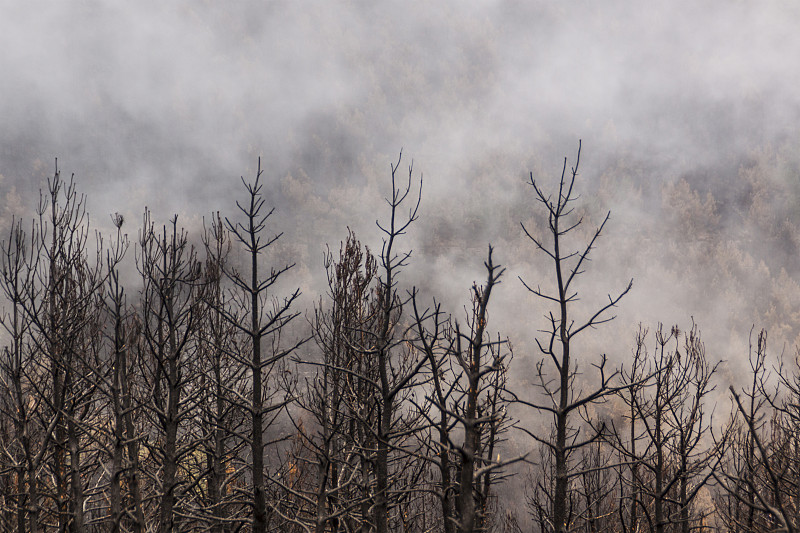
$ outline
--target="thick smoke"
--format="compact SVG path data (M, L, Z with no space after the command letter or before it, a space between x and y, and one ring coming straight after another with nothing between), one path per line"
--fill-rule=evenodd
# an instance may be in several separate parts
M540 224L527 174L551 184L560 173L564 155L573 164L579 138L584 144L579 182L589 231L610 209L613 215L582 287L588 306L635 279L634 292L623 301L618 322L597 333L588 347L622 360L629 352L637 322L699 322L712 359L744 360L750 325L771 326L790 352L800 330L796 307L800 213L797 142L800 115L798 9L794 3L672 2L659 6L614 2L239 2L144 2L117 4L94 1L59 3L34 1L0 6L0 117L0 195L5 201L2 218L29 213L56 157L65 173L75 172L97 226L106 227L109 213L119 212L135 222L146 204L163 220L175 212L194 232L211 210L233 211L240 175L251 177L261 156L271 203L276 206L275 231L285 232L280 253L301 265L298 275L309 305L323 288L322 253L327 242L335 249L349 227L374 248L381 246L375 223L389 189L389 168L403 147L402 177L413 159L415 176L424 175L422 216L404 246L415 251L405 279L441 299L457 314L471 282L483 279L482 263L489 241L509 271L492 311L492 323L515 341L519 366L532 354L531 336L542 324L543 307L522 290L516 276L547 283L547 266L524 239L518 223Z

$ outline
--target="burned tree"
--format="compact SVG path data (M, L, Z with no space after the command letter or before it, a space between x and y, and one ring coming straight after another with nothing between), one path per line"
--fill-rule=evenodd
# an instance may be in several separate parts
M403 407L421 378L421 370L427 361L413 348L409 334L411 324L407 306L410 298L398 290L399 273L409 264L410 252L398 253L398 242L417 218L421 195L412 196L413 170L409 167L407 184L397 185L399 162L391 167L392 185L387 223L378 225L384 237L380 256L374 257L350 235L336 263L329 254L327 261L331 302L326 310L317 309L314 335L323 354L316 377L309 385L309 399L300 403L312 415L317 428L296 425L306 452L320 463L309 486L283 484L299 506L283 515L307 531L321 531L336 524L346 530L386 533L395 527L407 527L414 521L415 487L420 481L425 469L413 453L419 417ZM400 212L410 200L407 216Z
M2 443L5 498L6 505L3 514L3 527L10 531L15 530L20 533L27 531L39 532L39 518L41 482L38 475L53 427L39 428L36 413L42 402L36 392L33 382L38 378L33 369L31 339L31 321L25 311L31 278L31 273L27 266L28 240L19 220L14 220L8 239L3 242L2 252L1 285L7 303L1 323L9 339L3 349L0 370L0 412L4 422ZM54 425L56 419L54 415L48 426Z
M768 530L775 525L768 523L774 519L758 495L769 482L755 442L759 432L765 429L764 422L768 421L769 401L773 394L768 391L769 373L767 369L767 331L762 329L758 334L754 352L753 347L753 330L750 334L749 359L750 380L749 387L738 391L729 427L729 444L726 448L719 470L714 474L720 489L716 495L715 506L720 523L730 532L751 532Z
M183 496L185 479L181 470L184 459L193 451L196 444L187 430L199 392L196 370L192 362L197 350L196 336L200 315L198 293L200 289L200 265L184 231L178 228L177 216L157 230L146 211L139 239L138 266L143 283L140 321L142 325L141 358L146 369L144 377L150 385L146 408L151 436L144 442L154 463L148 471L155 489L153 497L158 503L158 530L163 533L174 530L181 522L180 516L184 506Z
M619 393L626 410L629 426L626 431L611 431L609 441L619 452L630 469L625 479L628 490L622 501L628 502L627 527L631 528L644 522L649 531L662 532L669 530L687 532L693 529L706 518L706 514L693 508L693 503L712 477L719 462L727 438L712 439L709 413L705 404L714 389L712 380L719 366L708 363L697 327L693 326L685 335L682 349L680 329L673 327L667 334L660 325L655 333L655 348L651 354L646 347L647 330L642 328L637 336L637 345L631 365L621 372L623 383L631 386Z
M243 467L233 459L245 448L245 442L235 437L245 431L246 418L244 410L239 407L239 399L247 396L249 390L246 368L233 357L243 349L245 340L229 318L234 318L239 310L231 304L223 273L231 250L230 234L226 232L219 214L213 214L210 227L206 229L203 238L206 254L203 273L202 312L198 334L198 362L201 374L199 379L200 389L196 427L199 454L194 454L193 469L199 473L192 487L192 511L200 521L205 522L212 533L222 533L234 530L245 522L240 516L242 507L234 487L244 482Z
M376 417L373 384L377 382L376 364L358 348L367 345L367 338L374 329L376 318L374 292L377 268L376 260L351 231L336 257L328 250L324 259L328 282L328 293L316 307L311 325L320 355L319 359L298 358L297 364L314 370L313 376L305 381L305 394L298 395L297 402L304 416L293 416L297 445L290 459L289 472L303 470L307 473L285 476L278 481L292 502L284 504L284 518L304 531L315 532L365 530L371 521L369 510L373 496L371 482L371 450L375 449L374 424Z
M530 401L517 397L518 403L551 415L554 429L552 437L527 428L521 429L548 449L553 458L554 480L549 528L556 533L565 533L569 528L568 518L569 488L571 479L577 475L572 459L573 453L600 437L599 433L584 434L576 419L578 413L594 403L601 401L617 390L610 384L616 372L608 372L606 358L603 354L598 363L594 363L598 373L596 385L586 394L577 382L579 357L572 353L575 338L588 329L613 319L608 313L631 289L632 281L616 296L609 295L608 302L585 314L585 318L575 321L573 310L578 295L574 285L586 266L588 258L610 217L609 212L586 244L574 251L568 241L571 233L583 223L583 219L575 217L574 202L578 199L574 189L580 160L580 144L575 164L568 173L566 158L555 195L548 195L534 179L532 173L530 180L536 199L544 208L547 215L549 244L522 225L525 234L542 254L550 260L553 270L555 286L553 291L547 291L520 279L527 290L554 308L546 315L548 326L543 339L538 337L536 341L543 358L536 364L535 379L544 396L543 401Z
M443 319L438 305L431 311L420 312L414 299L415 320L421 351L427 356L430 373L426 406L421 406L421 411L429 421L432 431L431 438L426 441L427 458L438 472L438 487L433 491L440 502L445 532L469 533L487 530L491 522L490 505L492 489L504 467L523 458L519 457L501 461L495 453L512 421L507 412L506 372L511 358L506 341L499 338L493 340L487 329L489 304L492 290L500 281L504 269L493 263L491 245L486 262L487 280L483 286L472 285L472 309L467 318L467 330L450 318Z
M107 273L106 285L101 298L104 309L106 348L105 363L97 381L99 392L106 395L107 415L110 421L105 439L105 453L110 459L110 464L107 468L109 513L108 519L110 531L115 532L126 529L136 532L144 531L146 526L143 508L140 471L140 436L137 430L136 421L141 394L136 393L138 389L143 387L135 348L139 322L134 311L128 305L126 292L120 274L119 265L126 253L129 245L127 235L122 233L123 218L116 214L112 219L118 233L106 253Z
M392 187L391 197L386 200L389 206L389 221L384 224L376 222L384 237L382 249L378 260L379 268L376 296L376 324L367 345L359 347L365 354L376 359L378 381L374 385L374 397L376 402L377 422L375 429L376 444L373 461L375 478L374 501L372 509L375 531L379 533L389 533L389 511L398 501L391 501L393 475L391 468L393 451L402 460L403 442L412 431L413 422L400 414L399 403L413 385L426 361L410 349L401 321L408 301L397 291L398 275L408 263L411 252L397 253L397 240L404 235L417 217L421 199L422 179L416 197L410 197L413 181L413 165L408 166L408 178L405 186L398 186L396 176L403 154L391 168ZM412 202L405 217L399 212L409 197ZM408 495L407 490L397 492L399 501Z
M14 527L37 531L52 525L68 530L81 530L87 522L86 510L89 506L87 487L98 471L93 427L98 406L93 376L98 365L99 308L97 304L98 291L103 282L101 245L98 241L97 255L92 257L89 246L89 225L84 196L78 194L74 180L64 181L56 167L55 175L48 180L46 191L41 192L35 220L27 237L19 221L13 221L8 241L3 244L1 284L9 306L2 322L9 335L9 343L4 350L2 359L3 407L14 428L4 445L17 481Z
M241 266L227 262L219 262L222 274L233 286L226 306L217 307L223 318L244 337L241 347L229 354L237 365L241 365L248 380L247 393L250 398L239 397L235 405L247 413L248 424L235 433L250 448L251 464L247 466L251 487L249 496L252 513L252 533L264 533L267 528L267 511L265 457L265 448L281 438L276 435L269 435L268 431L277 417L290 400L276 387L280 363L307 339L281 344L281 334L298 314L291 306L301 294L298 288L282 300L273 294L277 284L294 265L290 264L279 267L266 267L263 257L283 234L267 235L267 223L275 209L265 209L261 163L259 158L257 174L251 183L242 178L246 193L246 201L236 203L242 217L241 222L227 217L224 225L214 228L215 232L230 231L233 246L241 248L247 258Z
M723 508L722 520L731 531L752 532L759 531L784 531L789 533L800 531L800 484L798 476L800 472L800 433L800 358L796 355L791 364L782 363L776 368L777 384L766 368L767 336L764 330L758 336L756 353L750 355L752 381L749 389L738 391L731 385L730 390L733 397L735 418L732 427L735 435L722 471L717 477L725 491L717 505L726 504L727 509Z

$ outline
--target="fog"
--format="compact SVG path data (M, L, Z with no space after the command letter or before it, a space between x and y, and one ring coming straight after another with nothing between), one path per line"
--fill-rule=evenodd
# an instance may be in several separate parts
M798 270L800 163L798 155L800 10L794 2L672 2L659 6L629 2L224 2L4 2L0 3L0 195L5 226L13 215L31 216L39 188L58 162L64 174L74 173L96 227L109 232L109 213L124 213L132 235L145 205L162 221L174 213L193 232L214 209L231 214L241 191L240 176L253 177L260 156L270 204L276 206L274 232L284 232L277 258L298 262L294 280L309 307L324 287L323 254L326 243L335 249L350 227L375 250L381 246L375 219L384 216L391 166L403 152L400 175L413 160L413 176L424 176L421 216L402 246L415 251L404 278L459 312L472 281L483 279L482 263L489 242L508 271L492 310L492 325L513 339L521 369L534 354L532 336L543 324L543 306L524 291L516 276L547 286L548 266L521 233L519 221L542 229L528 175L552 186L567 156L573 165L579 140L583 143L579 180L588 233L610 209L612 216L581 286L585 313L634 278L634 291L622 301L615 323L593 333L585 348L623 360L630 352L637 323L677 322L687 329L693 316L702 330L710 360L745 361L749 328L770 327L773 346L791 353L800 330Z

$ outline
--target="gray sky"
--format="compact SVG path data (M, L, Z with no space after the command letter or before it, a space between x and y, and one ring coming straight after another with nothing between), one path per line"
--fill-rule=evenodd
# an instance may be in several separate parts
M429 288L458 309L472 280L479 280L487 242L496 244L496 260L509 266L507 279L497 295L496 324L526 351L532 331L541 326L542 307L522 293L517 275L547 283L545 266L524 241L517 223L535 221L532 192L525 184L529 171L544 182L556 178L566 155L572 160L580 138L584 145L580 181L589 222L596 223L609 208L613 215L583 288L588 306L635 278L634 293L623 302L618 323L596 337L602 350L629 354L636 322L698 320L712 358L741 359L750 325L774 327L774 337L792 344L799 332L797 269L800 163L797 150L800 113L800 9L795 2L538 2L532 1L440 2L209 2L0 1L0 196L7 203L2 215L33 209L36 191L58 158L63 172L75 173L97 225L107 225L107 215L118 210L136 222L147 204L163 219L176 211L187 226L197 229L202 216L217 208L230 213L240 192L239 175L251 176L261 155L271 204L276 205L275 230L286 232L279 254L300 263L296 280L310 298L323 280L321 256L326 242L336 248L350 226L375 249L381 240L373 224L388 188L389 167L403 148L403 167L413 159L415 175L424 174L422 217L406 243L416 254L406 278Z

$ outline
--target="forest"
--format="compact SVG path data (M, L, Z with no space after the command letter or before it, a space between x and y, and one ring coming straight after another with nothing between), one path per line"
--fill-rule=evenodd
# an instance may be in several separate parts
M273 0L136 2L30 0L0 3L0 528L1 532L592 533L800 532L800 36L798 2L670 2L506 0L464 1Z
M607 357L602 332L632 291L633 282L601 289L607 295L595 305L577 289L606 233L615 231L609 215L590 217L581 194L580 145L574 158L565 158L560 177L542 182L529 173L526 202L532 214L519 222L518 239L546 264L544 277L509 279L490 242L460 309L447 309L432 291L411 284L417 259L405 240L418 223L424 192L422 176L400 154L385 177L385 197L374 202L381 241L372 249L351 230L323 256L327 288L310 310L301 309L293 262L272 252L287 235L273 230L281 215L264 192L268 177L259 162L255 175L242 180L234 207L205 216L200 235L189 234L177 216L158 223L146 208L139 227L115 213L110 236L92 229L83 192L57 169L43 187L32 218L14 217L4 230L0 260L2 351L0 355L0 528L10 532L86 531L337 532L582 532L797 531L800 526L800 368L797 357L769 353L766 330L751 329L747 372L733 380L720 360L707 357L699 325L641 324L621 360ZM493 317L495 287L513 282L535 302L535 309L514 311L545 317L524 339L509 338Z

